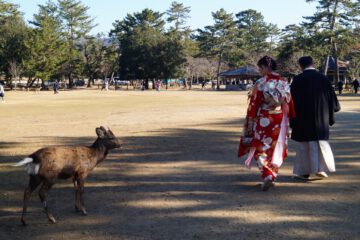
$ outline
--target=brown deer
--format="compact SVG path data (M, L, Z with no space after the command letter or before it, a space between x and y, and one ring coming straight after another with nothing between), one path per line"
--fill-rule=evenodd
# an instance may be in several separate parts
M27 209L27 204L32 192L36 190L41 185L39 192L39 196L48 218L51 223L56 223L55 219L48 209L47 198L47 193L54 184L57 179L65 179L72 178L75 189L75 208L77 212L87 215L84 205L83 192L84 194L84 181L94 168L105 159L110 149L120 148L121 144L119 139L115 137L111 130L106 130L104 127L96 128L96 132L98 137L94 143L90 147L84 146L58 146L48 147L40 149L35 152L13 166L26 166L26 170L30 177L29 185L24 192L23 210L21 220L22 224L26 226L25 217Z

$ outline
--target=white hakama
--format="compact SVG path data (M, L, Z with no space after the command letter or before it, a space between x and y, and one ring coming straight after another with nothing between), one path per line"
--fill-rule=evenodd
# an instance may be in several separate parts
M322 140L320 141L297 142L296 158L293 170L294 175L300 175L315 174L319 172L335 172L335 163L333 154L330 146L327 141Z

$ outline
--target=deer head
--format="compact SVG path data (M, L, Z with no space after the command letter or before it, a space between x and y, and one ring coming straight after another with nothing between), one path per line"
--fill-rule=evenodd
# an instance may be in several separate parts
M98 138L104 146L108 149L112 149L119 148L121 147L121 143L120 141L113 133L110 129L107 130L102 126L98 128L96 128L96 133L98 137Z

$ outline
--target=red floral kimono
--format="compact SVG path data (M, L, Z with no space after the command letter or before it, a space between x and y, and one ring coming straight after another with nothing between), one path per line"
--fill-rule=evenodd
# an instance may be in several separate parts
M259 79L255 84L249 98L250 98L244 130L248 129L249 120L254 122L252 134L247 137L245 132L241 138L238 153L239 157L249 154L244 164L249 168L254 157L262 174L262 179L270 178L273 182L276 178L279 169L287 155L287 135L289 122L289 118L295 117L295 113L290 91L290 86L280 75L272 74Z

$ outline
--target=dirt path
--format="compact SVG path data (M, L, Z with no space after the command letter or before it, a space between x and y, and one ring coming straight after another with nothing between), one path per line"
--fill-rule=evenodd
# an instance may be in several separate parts
M246 104L246 97L244 92L171 91L167 92L105 92L85 91L63 92L55 96L49 92L31 93L9 92L5 103L0 103L0 239L142 239L330 239L360 239L360 136L360 97L340 96L342 111L337 116L337 125L332 129L331 140L337 163L337 172L325 180L305 183L293 180L291 176L295 145L290 141L290 155L282 169L276 187L268 192L262 192L257 185L260 179L256 168L247 171L236 158L236 151ZM91 174L86 184L86 202L89 215L85 217L77 215L74 211L74 196L72 186L69 181L60 182L50 191L49 204L58 221L55 225L48 224L37 195L33 195L28 219L29 227L23 228L19 222L22 203L22 192L28 178L22 169L14 169L10 165L40 147L56 144L90 144L95 138L94 128L100 125L110 126L115 134L122 138L125 145L123 150L112 152L106 161Z

